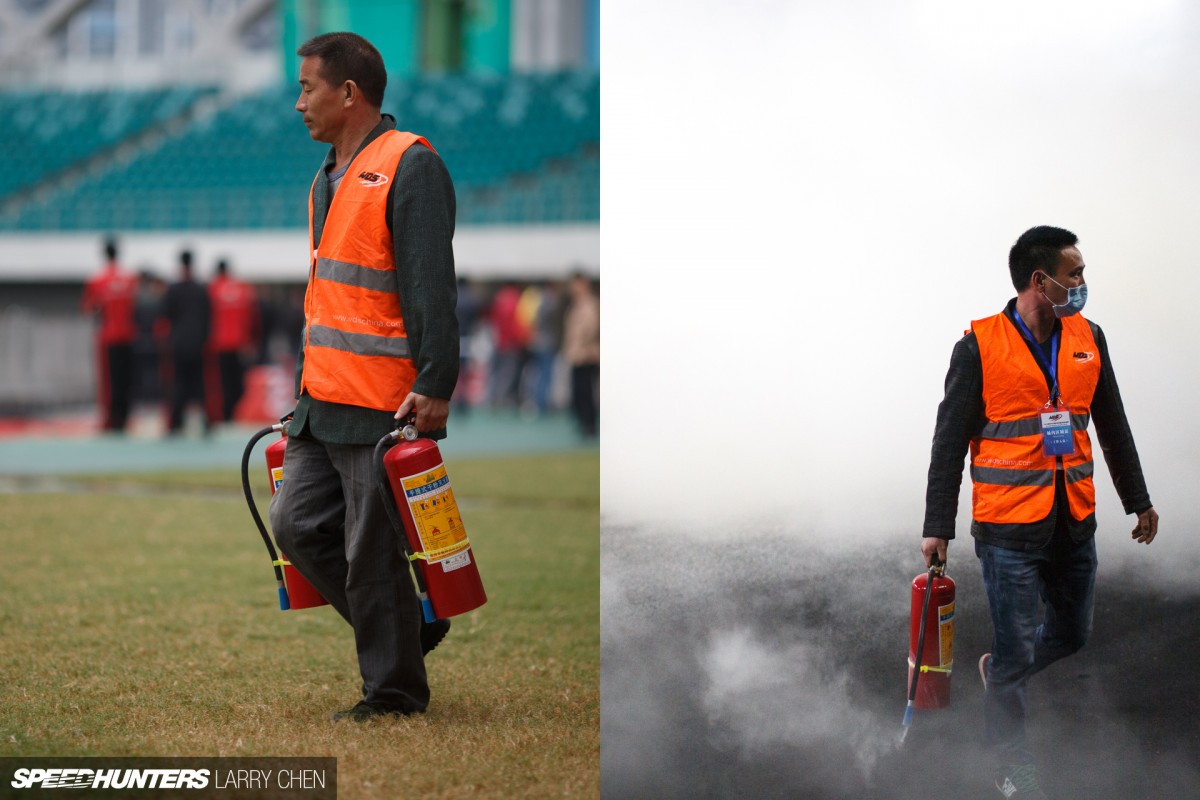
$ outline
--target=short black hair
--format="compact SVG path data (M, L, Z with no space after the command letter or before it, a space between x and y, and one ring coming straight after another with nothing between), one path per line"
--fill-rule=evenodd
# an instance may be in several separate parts
M366 101L373 107L381 108L387 82L387 72L381 55L371 43L360 35L348 32L331 32L316 36L304 43L297 51L297 55L304 57L316 57L321 59L320 77L336 88L349 79L354 82Z
M1013 285L1019 293L1027 287L1034 272L1038 270L1052 274L1058 262L1062 250L1077 245L1078 237L1073 233L1065 229L1049 226L1036 226L1023 233L1012 247L1009 254L1009 267Z
M182 250L179 255L179 261L182 266L190 268L193 262L193 253L189 250Z
M226 275L228 272L228 261L225 259L219 259L216 264L216 273L220 275Z
M107 237L104 243L104 251L106 256L109 261L115 261L118 254L118 248L116 239L112 237Z

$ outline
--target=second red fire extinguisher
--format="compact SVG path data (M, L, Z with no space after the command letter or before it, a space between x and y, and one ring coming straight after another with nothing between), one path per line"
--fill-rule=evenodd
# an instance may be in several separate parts
M950 681L953 665L953 649L955 602L955 582L944 574L945 566L934 553L928 571L917 576L911 583L910 637L908 663L908 700L903 721L903 740L912 724L914 709L935 709L947 706L950 700Z
M283 480L283 469L287 438L286 423L278 423L258 431L251 439L245 449L241 465L243 486L247 503L271 558L278 586L280 610L295 610L325 605L329 603L290 562L284 554L278 553L256 507L250 486L248 465L251 452L258 441L273 432L281 432L281 438L269 445L266 451L266 458L271 494L275 494Z
M420 438L414 426L407 425L400 430L390 432L377 443L375 453L378 485L389 515L413 566L417 587L426 621L459 615L484 605L486 598L477 565L438 446L432 439Z
M953 659L955 600L955 583L945 572L945 565L938 563L935 555L930 570L915 577L911 584L909 667L909 684L913 684L914 672L919 670L919 679L914 700L917 709L936 709L948 706L950 701L950 687ZM924 628L924 642L921 641L921 628Z
M323 597L287 558L284 554L280 553L277 565L282 566L290 609L301 609L327 605L328 601ZM282 437L267 447L266 456L271 494L275 494L284 478L284 455L287 443L286 425L281 425Z

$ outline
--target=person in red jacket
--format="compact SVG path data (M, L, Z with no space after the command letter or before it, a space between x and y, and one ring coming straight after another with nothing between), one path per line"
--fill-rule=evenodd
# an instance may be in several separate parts
M243 353L248 352L256 340L259 316L257 302L253 289L230 275L228 261L220 260L216 267L216 275L208 286L212 317L209 350L215 360L219 381L212 382L219 390L219 418L227 422L233 419L233 412L244 391L244 370Z
M492 327L495 345L491 366L489 386L489 399L494 408L519 408L521 400L520 391L522 374L529 357L528 347L530 332L518 313L522 290L514 283L504 285L498 290L488 312L488 319Z
M105 240L104 248L106 262L100 273L86 283L82 299L82 311L94 314L97 322L96 347L96 368L99 403L103 418L102 427L105 431L124 432L129 415L133 377L133 344L136 334L133 315L137 286L136 278L121 269L117 260L118 249L114 239Z

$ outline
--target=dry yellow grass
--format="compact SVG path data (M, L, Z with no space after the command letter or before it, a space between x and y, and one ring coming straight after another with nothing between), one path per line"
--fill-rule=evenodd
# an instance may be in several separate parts
M223 756L337 756L339 798L507 798L594 797L599 795L599 565L598 456L589 453L453 463L449 465L489 596L488 605L455 619L449 638L427 659L433 699L426 716L360 724L330 723L330 712L354 704L360 689L350 628L329 608L279 613L268 559L244 505L235 475L127 477L77 493L0 495L0 518L4 519L2 598L0 608L0 755Z

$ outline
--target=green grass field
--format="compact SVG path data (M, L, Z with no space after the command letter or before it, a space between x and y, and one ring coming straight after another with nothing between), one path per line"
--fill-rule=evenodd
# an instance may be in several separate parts
M593 452L448 462L450 473L489 597L485 607L456 618L450 635L427 660L433 698L427 715L359 724L330 722L329 714L357 702L361 688L350 627L330 608L279 612L270 562L243 500L237 470L77 478L68 493L0 494L3 525L0 595L0 756L337 756L339 798L594 797L599 795L599 457ZM259 506L266 516L266 476L254 459Z

